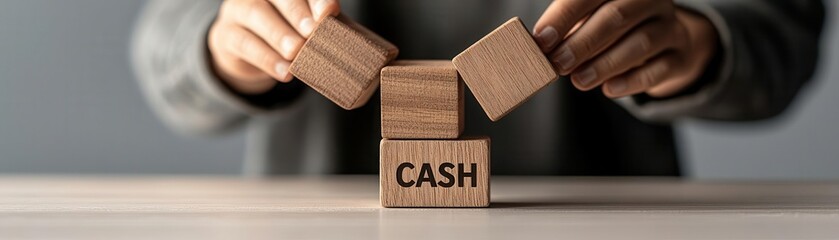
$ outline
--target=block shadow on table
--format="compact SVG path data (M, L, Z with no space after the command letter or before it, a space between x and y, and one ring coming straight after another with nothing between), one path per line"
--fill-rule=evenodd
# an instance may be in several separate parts
M548 209L564 211L695 211L754 211L777 210L839 210L839 203L834 202L839 195L839 188L831 184L814 182L800 183L760 182L698 182L669 179L627 179L622 181L614 179L601 181L588 179L580 181L571 180L546 184L538 181L528 182L506 182L493 186L493 192L504 193L493 197L491 208L506 209ZM527 192L528 196L515 194Z

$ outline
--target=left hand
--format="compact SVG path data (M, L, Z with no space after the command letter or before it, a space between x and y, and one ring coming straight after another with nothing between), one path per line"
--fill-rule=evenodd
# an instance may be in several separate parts
M704 16L678 8L671 0L554 0L534 27L535 37L539 45L562 75L570 75L574 86L580 90L587 91L602 85L602 91L606 96L614 98L644 93L657 97L664 97L676 94L697 80L714 54L717 46L717 33L713 26Z

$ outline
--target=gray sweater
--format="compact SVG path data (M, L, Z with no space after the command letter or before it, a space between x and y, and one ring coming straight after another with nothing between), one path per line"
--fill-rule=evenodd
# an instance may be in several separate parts
M824 11L821 1L799 0L727 0L707 1L691 0L677 3L704 15L711 20L719 32L720 49L700 81L679 95L664 99L655 99L643 94L614 101L606 98L598 91L582 92L573 88L567 79L561 78L499 122L490 123L472 96L467 93L466 135L489 135L492 139L492 170L494 174L633 175L679 175L678 154L671 122L683 118L701 118L723 120L753 120L771 117L783 111L814 71ZM244 172L253 175L293 173L375 173L378 169L378 143L381 138L378 94L363 108L351 111L343 110L300 83L279 84L270 92L256 96L241 95L232 91L220 81L211 68L206 42L207 31L217 13L221 0L151 0L139 17L132 46L133 65L140 85L150 105L161 119L174 130L190 135L209 136L243 129L247 131ZM400 49L400 59L449 59L510 17L519 15L531 27L550 1L410 0L389 1L341 1L344 12L396 44Z

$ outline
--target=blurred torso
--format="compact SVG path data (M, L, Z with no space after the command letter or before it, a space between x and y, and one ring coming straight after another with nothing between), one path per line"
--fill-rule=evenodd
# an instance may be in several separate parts
M560 78L500 121L492 123L467 90L465 135L486 135L492 138L492 173L498 174L577 175L679 175L673 132L669 125L652 125L640 122L597 90L581 92L573 88L566 78ZM450 59L512 16L520 16L527 26L533 25L550 1L525 1L433 0L415 1L341 1L345 13L400 47L399 59ZM376 173L378 169L378 143L381 138L380 129L379 98L378 93L365 107L351 111L344 111L329 104L320 104L329 109L327 125L333 125L335 133L330 139L326 139L335 151L323 154L325 159L334 159L333 171L339 173ZM277 152L264 156L273 159L294 157ZM268 120L267 125L275 124Z

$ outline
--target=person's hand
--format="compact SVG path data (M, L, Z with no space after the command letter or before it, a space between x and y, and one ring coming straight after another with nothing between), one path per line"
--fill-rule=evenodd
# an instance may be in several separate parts
M605 95L613 98L642 93L657 97L663 97L675 94L689 86L700 77L716 50L717 34L712 24L702 16L679 8L670 0L554 0L534 26L534 36L542 49L562 75L570 75L573 85L580 90L587 91L602 85L602 90Z
M287 82L293 78L287 69L318 22L327 16L336 16L340 11L339 3L335 0L226 0L222 4L217 18L210 28L207 41L208 47L212 56L212 64L217 74L230 86L239 92L255 94L270 90L278 81Z

